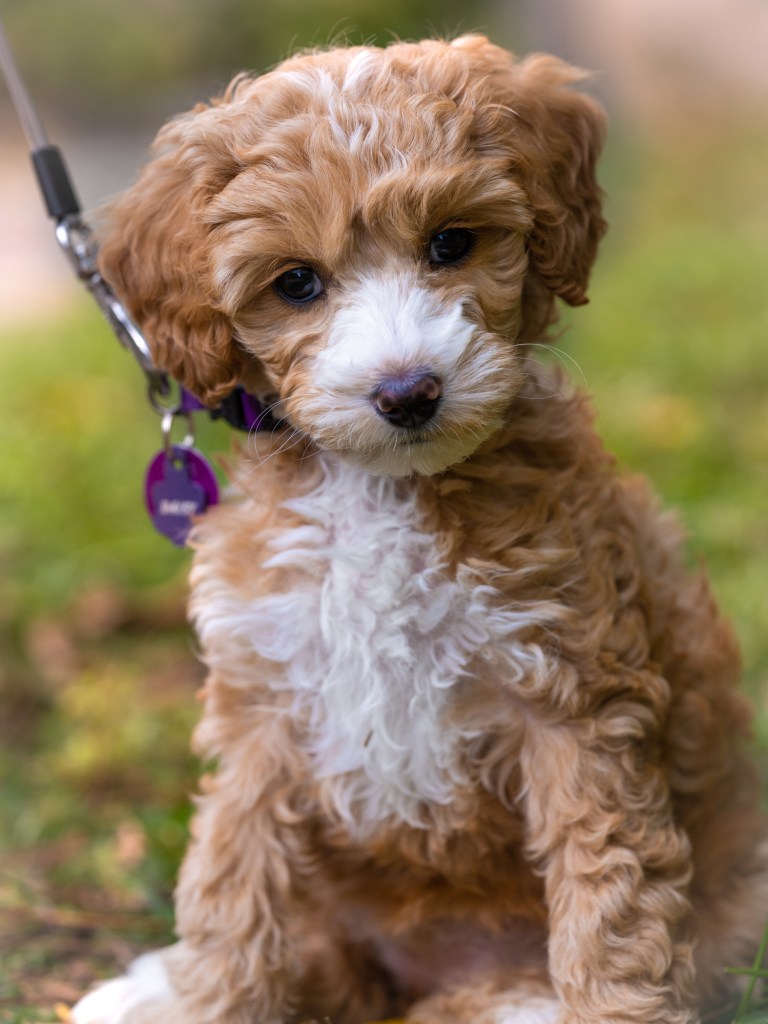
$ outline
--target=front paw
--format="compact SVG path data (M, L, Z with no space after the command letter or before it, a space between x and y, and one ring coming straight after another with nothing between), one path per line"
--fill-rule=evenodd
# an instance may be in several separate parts
M172 1019L172 1008L176 997L171 985L160 952L142 956L130 965L127 974L101 985L83 998L71 1011L71 1024L153 1024L161 1022L168 1024Z

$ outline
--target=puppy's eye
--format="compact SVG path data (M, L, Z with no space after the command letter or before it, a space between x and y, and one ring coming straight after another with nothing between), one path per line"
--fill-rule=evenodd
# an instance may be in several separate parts
M322 283L314 270L307 266L299 266L284 272L274 281L274 286L281 297L292 303L306 303L316 298L323 293L324 289Z
M460 228L449 228L441 231L434 235L430 241L429 248L429 259L432 264L443 264L456 262L468 252L472 245L473 235L468 229Z

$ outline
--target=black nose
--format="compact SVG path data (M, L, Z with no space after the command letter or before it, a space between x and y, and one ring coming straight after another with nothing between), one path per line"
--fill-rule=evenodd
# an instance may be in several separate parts
M376 412L394 426L413 429L420 426L433 417L437 409L442 393L439 380L431 374L420 372L389 377L382 382L373 394L373 401Z

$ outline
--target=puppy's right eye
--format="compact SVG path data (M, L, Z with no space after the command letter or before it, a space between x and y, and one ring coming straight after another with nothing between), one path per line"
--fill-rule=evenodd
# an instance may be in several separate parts
M455 263L468 253L472 245L474 237L472 232L464 228L447 228L432 236L429 245L429 262L434 266L438 265Z
M306 303L316 298L323 293L324 288L317 274L310 266L299 266L286 271L274 280L274 286L279 295L287 301L296 304Z

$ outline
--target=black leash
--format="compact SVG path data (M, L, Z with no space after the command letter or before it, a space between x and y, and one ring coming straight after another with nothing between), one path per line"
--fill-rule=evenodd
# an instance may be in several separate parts
M96 261L97 249L90 229L82 218L80 205L59 147L50 143L21 77L1 21L0 22L0 66L29 147L34 170L48 213L56 221L56 238L68 257L77 275L90 291L119 340L137 360L148 381L151 396L169 396L171 389L168 377L154 366L148 345L142 335L97 269Z
M204 410L214 419L223 419L236 429L246 431L274 428L275 424L256 398L238 387L215 409L207 409L190 393L179 386L177 399L173 399L173 383L166 373L155 366L146 340L99 271L97 261L98 249L91 230L82 215L81 208L61 151L50 143L21 77L0 19L0 67L27 141L35 174L49 215L56 222L55 235L77 276L92 295L119 341L132 355L146 376L150 405L161 416L163 448L151 461L145 479L145 501L155 527L177 545L184 546L194 517L218 501L218 486L215 474L207 460L194 446L193 411ZM170 440L174 419L185 418L187 431L183 440L176 445Z

